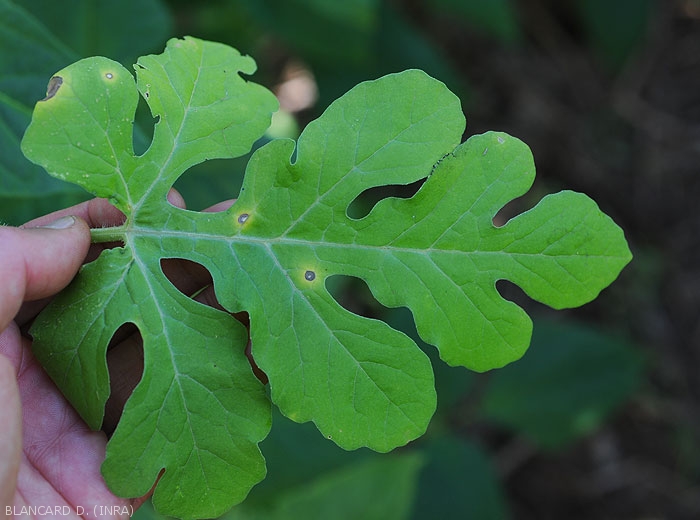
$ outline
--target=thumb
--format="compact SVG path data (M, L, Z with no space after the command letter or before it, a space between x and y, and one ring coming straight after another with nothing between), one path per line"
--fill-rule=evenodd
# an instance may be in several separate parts
M0 353L0 401L3 407L2 430L0 437L0 478L0 504L4 508L13 503L18 468L20 462L21 444L21 423L22 419L19 393L16 380L15 367Z
M91 241L89 228L83 220L76 217L66 216L41 227L27 228L0 227L0 331L2 331L15 316L24 301L39 299L53 295L66 286L74 276L86 257Z

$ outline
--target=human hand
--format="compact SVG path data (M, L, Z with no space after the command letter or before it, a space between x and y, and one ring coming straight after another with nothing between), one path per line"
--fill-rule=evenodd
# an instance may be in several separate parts
M94 200L39 218L19 228L0 227L0 418L3 427L0 431L0 518L41 508L37 512L59 511L61 516L115 518L125 511L132 513L146 498L126 499L114 496L106 486L99 471L104 458L107 436L101 431L91 431L61 394L31 354L31 338L26 334L31 322L52 296L68 284L84 261L95 259L104 245L90 245L89 228L115 226L122 224L125 216L103 199ZM132 328L126 327L118 332L112 343L118 345L107 353L112 392L106 406L103 430L110 433L116 425L126 400L140 379L143 368L143 354L139 334ZM162 266L167 277L185 294L197 293L196 299L202 303L218 307L208 271L197 264L181 261L165 261ZM184 208L184 201L174 189L168 197L171 204ZM234 201L225 201L205 210L214 212L226 210ZM258 377L265 378L250 359Z
M132 511L141 502L115 497L107 488L100 474L100 465L104 457L106 437L102 432L91 431L61 394L31 354L31 340L26 334L26 329L47 299L68 284L90 253L90 227L114 225L123 221L123 215L104 200L96 199L38 219L20 228L0 227L0 420L3 424L0 433L0 517L10 517L28 512L43 516L66 516L76 518L81 511L85 516L115 517L114 512Z

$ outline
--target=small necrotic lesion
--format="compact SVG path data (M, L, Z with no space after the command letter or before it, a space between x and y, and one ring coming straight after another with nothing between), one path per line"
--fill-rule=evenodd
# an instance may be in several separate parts
M56 93L57 93L63 82L62 77L58 76L53 76L50 80L47 86L46 97L41 100L46 101L54 97Z

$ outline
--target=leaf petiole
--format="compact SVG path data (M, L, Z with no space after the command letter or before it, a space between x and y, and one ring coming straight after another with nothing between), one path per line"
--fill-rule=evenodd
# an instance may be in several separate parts
M126 224L121 226L99 228L91 228L91 233L92 243L123 242L126 231Z

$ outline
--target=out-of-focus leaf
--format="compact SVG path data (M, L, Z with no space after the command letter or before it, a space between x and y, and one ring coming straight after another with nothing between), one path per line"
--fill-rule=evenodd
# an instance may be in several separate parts
M314 479L277 496L267 504L266 508L234 510L227 516L227 520L287 520L291 519L320 520L330 519L337 520L400 520L408 518L412 507L420 470L423 465L424 459L420 452L376 456L355 462L334 471L321 474Z
M385 5L381 12L381 21L375 49L377 64L377 73L385 73L403 69L418 68L433 76L438 77L445 83L463 100L468 96L468 86L452 66L445 56L420 29L407 21L397 12Z
M347 0L340 2L329 2L325 0L243 0L243 4L258 22L262 26L310 61L342 63L346 66L356 66L370 59L378 22L378 10L380 2L376 0Z
M265 505L273 502L276 497L300 485L311 481L320 475L338 470L343 467L376 455L368 449L361 449L351 452L345 450L330 442L322 442L323 438L312 423L297 424L284 417L278 410L273 409L273 422L270 434L260 445L265 454L268 473L266 479L252 489L250 494L244 503L235 509L252 507L252 510L265 509Z
M242 16L251 18L265 32L283 43L286 48L304 60L311 68L319 86L318 106L322 109L360 81L405 69L418 68L442 80L462 98L466 97L467 91L464 81L460 80L444 56L418 28L406 21L393 6L377 0L351 0L340 2L329 2L325 0L244 0L238 4Z
M507 505L496 475L487 456L478 446L452 436L432 438L423 451L427 462L421 473L412 518L416 520L431 519L460 519L503 520L508 518Z
M619 69L639 47L646 36L649 24L655 9L655 0L618 0L614 1L604 0L578 0L576 4L590 45L593 51L604 66L612 70Z
M20 150L21 137L30 120L33 103L44 95L48 76L55 70L76 59L77 55L49 33L36 18L22 8L6 0L0 0L0 222L19 224L49 209L57 208L57 204L74 202L86 195L83 190L52 178L41 168L27 161Z
M595 429L636 390L641 380L643 361L639 351L623 340L598 332L592 328L565 322L559 323L541 319L536 320L531 347L519 362L491 374L488 388L483 402L484 412L486 416L519 432L543 448L556 449Z
M155 511L149 499L137 510L135 511L130 520L159 520L168 518L167 516L161 515Z
M505 43L512 43L517 41L521 36L519 23L513 0L491 0L487 1L479 0L435 0L425 3L440 11L446 11L463 19L469 27Z
M419 520L435 518L454 519L504 520L509 517L507 504L500 484L486 453L473 443L448 435L433 438L415 451L386 457L364 450L360 452L346 452L331 444L318 442L318 433L311 425L296 425L276 414L274 418L272 432L262 444L268 463L268 478L252 490L247 500L225 515L223 520L282 520L301 518L308 520L331 518L335 520L373 519L384 520L408 518ZM134 516L135 520L153 520L167 518L155 513L149 502Z
M170 30L169 14L158 0L131 0L124 2L77 0L50 2L43 0L0 0L0 223L19 224L44 213L79 202L89 196L83 189L53 179L41 168L27 161L21 153L19 144L23 133L29 123L33 104L45 95L47 80L53 72L88 54L103 54L132 63L138 54L160 45Z
M121 0L117 2L109 0L62 0L58 2L54 0L12 0L13 3L31 13L44 27L48 34L52 35L63 44L81 57L91 55L102 55L126 63L134 63L139 56L145 52L159 49L172 30L172 21L168 10L161 0Z

